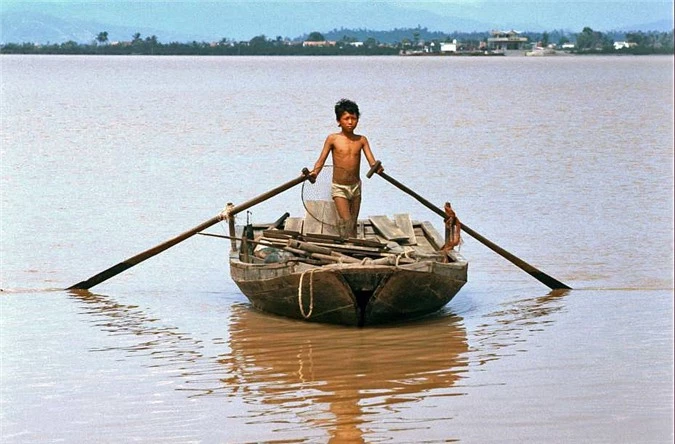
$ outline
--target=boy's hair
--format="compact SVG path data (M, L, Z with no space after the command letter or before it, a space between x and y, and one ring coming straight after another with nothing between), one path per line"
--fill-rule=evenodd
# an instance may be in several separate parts
M348 99L343 98L335 104L335 108L336 120L340 120L342 114L346 112L352 114L356 115L357 119L360 115L358 105L354 102Z

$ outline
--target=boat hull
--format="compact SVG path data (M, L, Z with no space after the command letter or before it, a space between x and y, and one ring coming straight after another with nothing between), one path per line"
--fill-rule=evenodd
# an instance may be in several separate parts
M363 326L381 324L417 318L437 311L447 304L466 283L468 264L463 260L447 263L425 261L403 266L346 264L339 264L321 267L311 267L297 263L273 264L250 264L234 258L230 262L230 271L233 280L255 308L265 312L301 320L342 325Z

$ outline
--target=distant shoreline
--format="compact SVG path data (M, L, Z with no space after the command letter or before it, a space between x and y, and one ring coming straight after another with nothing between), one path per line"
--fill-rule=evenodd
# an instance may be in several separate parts
M81 56L130 57L227 57L341 57L392 57L415 58L448 58L505 57L509 58L518 57L530 57L525 50L515 54L507 55L503 53L457 53L449 54L435 53L413 54L293 54L209 54L190 53L170 54L146 53L130 53L126 54L110 53L101 53L43 52L25 52L0 49L0 55L6 55L29 56L33 55L50 56ZM559 51L554 54L547 55L543 57L596 56L611 56L616 57L639 56L674 56L674 51L666 52L634 53L624 52L577 52Z
M0 45L0 54L83 55L218 56L442 56L451 57L515 55L530 52L537 56L554 54L593 55L674 55L673 32L634 32L619 37L625 40L616 41L610 36L585 27L582 32L569 37L545 33L538 35L525 35L515 31L492 31L492 37L473 35L463 38L423 39L415 32L412 39L405 38L394 43L383 43L371 37L362 42L346 35L340 40L328 40L322 33L312 32L306 40L294 41L280 39L269 39L262 34L248 41L233 41L225 39L215 42L161 43L155 35L143 38L137 32L130 41L108 41L108 32L101 32L92 43L83 44L72 41L51 44L23 43L8 43Z

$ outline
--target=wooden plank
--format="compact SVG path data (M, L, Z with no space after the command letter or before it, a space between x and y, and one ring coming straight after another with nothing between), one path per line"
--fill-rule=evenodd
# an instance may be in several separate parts
M428 240L424 231L422 228L421 224L414 225L417 241L416 249L421 249L428 250L429 252L438 251L434 244L432 245L429 240Z
M297 238L301 236L301 233L295 231L281 230L265 230L262 232L263 236L279 238L282 239Z
M303 225L302 234L322 234L322 222L313 216L315 214L320 218L321 206L321 201L305 201L306 211Z
M415 254L417 258L435 258L440 259L444 256L441 253L430 245L423 246L418 244L418 245L412 247Z
M333 201L317 200L315 201L304 201L307 210L303 226L302 234L323 234L338 236L336 225L337 217L337 212Z
M384 236L387 240L394 241L400 241L407 240L408 236L393 222L386 216L369 216L369 219L375 227L378 232Z
M312 243L300 241L291 240L288 244L290 247L299 249L307 251L311 253L317 253L330 255L332 252L332 250L326 246L315 244L317 243Z
M278 230L264 230L262 233L262 237L272 238L286 240L291 239L294 237L292 235L286 234L289 232L282 232Z
M394 214L395 223L398 228L406 234L408 238L406 242L410 245L416 245L417 241L413 227L412 221L409 214Z
M302 240L309 242L316 242L337 243L344 243L344 239L343 239L338 236L325 234L313 233L314 234L303 235Z
M425 221L420 224L426 236L435 248L439 249L443 247L445 243L443 238L434 227L430 222Z
M284 230L288 231L292 231L300 233L302 232L303 218L299 217L291 217L287 218L285 223Z
M314 242L313 244L320 247L329 248L342 252L356 254L378 254L384 251L382 248L376 248L363 246L336 244L320 243Z
M348 238L346 241L351 244L356 245L372 247L384 247L382 246L386 245L377 239L354 238Z
M339 231L338 233L337 226L338 216L336 207L334 202L332 201L322 201L323 205L322 214L322 219L324 223L323 228L322 234L332 235L339 236Z
M436 240L430 241L421 223L417 221L413 221L413 226L417 241L417 245L412 246L413 250L418 257L419 258L425 257L428 258L438 257L439 258L443 256L438 252L438 247L436 247Z
M364 226L365 239L375 241L381 244L385 244L389 241L383 237L377 234L372 224L368 223Z
M265 246L271 246L277 248L283 248L287 246L287 242L285 242L282 240L274 238L261 237L256 240L256 242L260 242Z

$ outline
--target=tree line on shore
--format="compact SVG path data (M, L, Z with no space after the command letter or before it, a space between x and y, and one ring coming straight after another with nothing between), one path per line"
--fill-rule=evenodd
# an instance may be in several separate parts
M278 36L273 39L261 34L247 41L236 41L225 38L217 42L179 42L163 43L154 35L143 38L140 33L134 34L129 42L110 42L107 30L100 32L92 42L84 44L73 41L52 44L18 43L7 43L0 46L0 53L10 54L137 55L348 55L394 55L417 48L426 48L427 52L438 52L442 42L458 41L462 51L478 51L490 37L490 32L456 33L447 34L430 31L425 28L418 27L413 29L396 29L392 31L334 30L324 34L316 31L293 41ZM639 31L624 33L604 33L585 27L580 33L572 34L562 31L542 32L523 32L520 36L527 37L529 42L547 46L551 44L561 46L566 43L574 43L573 53L673 54L673 32ZM620 39L630 44L620 49L615 49L614 42Z

